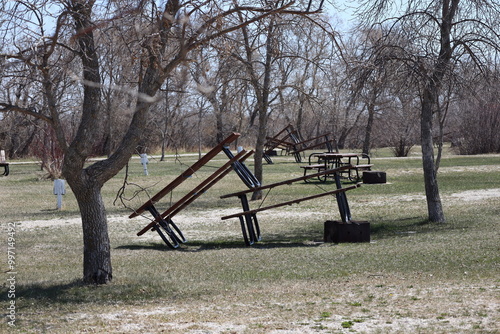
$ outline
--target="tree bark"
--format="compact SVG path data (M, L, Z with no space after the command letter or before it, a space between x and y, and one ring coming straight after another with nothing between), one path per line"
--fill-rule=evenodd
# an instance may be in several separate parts
M368 104L367 108L368 114L368 118L365 130L365 137L363 143L363 147L362 152L368 154L370 153L371 143L371 137L374 119L375 110L375 106L376 94L375 89L374 87L372 94L372 96Z
M422 155L424 179L429 221L434 222L445 222L444 214L439 192L439 189L437 179L437 172L434 159L433 138L433 134L432 130L433 126L433 95L427 88L423 95L421 121L421 137Z
M82 219L84 252L83 265L83 282L89 284L105 284L112 280L112 272L110 246L110 242L108 234L106 212L101 194L101 185L94 183L90 180L76 185L73 184L72 189L77 199Z

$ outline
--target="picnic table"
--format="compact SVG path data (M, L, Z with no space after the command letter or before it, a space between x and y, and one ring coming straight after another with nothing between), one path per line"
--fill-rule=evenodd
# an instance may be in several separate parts
M130 214L129 218L137 217L147 211L151 214L153 218L151 222L136 234L139 236L150 230L156 231L167 245L171 248L178 248L181 243L185 243L186 239L181 231L173 221L172 218L196 199L207 191L230 172L234 170L243 182L250 188L259 187L260 183L244 164L244 161L255 152L242 150L235 156L230 150L228 145L236 140L241 135L238 133L233 133L225 139L202 157L176 178L141 206ZM219 154L221 151L225 153L229 160L200 183L183 197L176 202L171 204L167 210L162 213L159 212L155 206L162 198L169 194L182 183Z
M351 181L358 182L362 179L359 172L365 171L369 171L374 164L371 164L369 155L362 153L350 153L328 152L322 153L312 153L309 157L309 165L301 166L304 170L304 176L306 176L309 170L314 170L318 171L338 168L344 166L351 166L354 168L347 169L339 172L344 176ZM329 174L325 174L317 178L322 182L325 182Z
M346 170L354 168L350 165L346 165L338 168L325 170L316 173L279 182L260 186L254 188L233 193L221 196L220 198L238 197L240 199L243 211L241 212L222 217L222 220L233 218L239 218L245 244L249 246L256 242L261 240L259 224L256 213L271 209L294 204L309 200L317 199L317 198L330 195L335 195L343 224L351 222L351 215L346 195L345 193L360 186L360 183L344 188L342 186L340 180L339 173ZM304 181L311 178L323 176L321 175L332 175L335 181L336 189L317 194L275 204L255 209L250 209L249 202L246 195L256 191L267 189L269 190L273 188L285 185L290 185L295 182Z
M264 149L263 156L268 164L272 164L273 162L271 158L275 149L279 148L294 156L296 162L301 163L302 159L301 154L307 150L323 146L330 152L338 151L336 148L335 140L331 133L322 134L312 138L304 139L300 133L290 124L272 137L266 137L267 141L264 145Z

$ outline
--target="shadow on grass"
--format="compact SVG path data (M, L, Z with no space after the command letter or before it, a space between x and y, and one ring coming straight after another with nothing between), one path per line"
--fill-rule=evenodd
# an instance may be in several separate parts
M410 217L396 220L378 221L370 225L370 233L372 237L381 238L392 238L395 236L405 235L409 233L417 233L421 234L426 233L434 233L440 231L462 229L465 227L447 223L434 223L429 221L423 217Z
M185 252L198 252L225 249L261 249L284 248L299 248L297 247L305 248L316 247L324 243L319 241L305 242L307 241L273 240L259 241L250 246L246 246L243 241L226 241L222 240L218 241L209 241L198 240L194 241L189 241L185 244L181 244L178 248L174 249L169 248L166 244L160 243L155 244L133 245L124 245L116 247L115 249L140 250L170 251Z
M131 302L136 302L139 300L147 300L157 298L164 293L167 296L173 296L177 294L176 290L170 287L166 289L160 285L151 286L150 283L121 283L113 281L107 284L100 285L90 284L84 284L81 279L76 279L68 283L47 282L16 286L16 297L19 307L44 307L45 305L62 304L74 305L98 303L100 304L115 303L118 301ZM0 298L0 302L8 303L8 294L2 294Z
M68 283L56 284L44 284L20 285L16 286L16 299L34 300L50 302L69 303L88 302L87 294L79 292L77 291L87 287L91 289L96 288L93 286L88 286L84 285L82 280L75 280ZM7 294L2 294L0 297L1 301L7 301Z
M188 240L186 244L182 244L176 249L172 249L160 240L156 243L125 245L118 246L114 249L139 250L170 251L191 252L197 252L224 249L260 249L283 248L305 248L316 247L323 244L322 237L317 231L313 231L301 233L297 231L296 233L288 235L275 234L271 235L267 234L263 236L261 241L256 242L250 246L246 246L243 240L229 240L225 239L213 240L194 240L192 241Z

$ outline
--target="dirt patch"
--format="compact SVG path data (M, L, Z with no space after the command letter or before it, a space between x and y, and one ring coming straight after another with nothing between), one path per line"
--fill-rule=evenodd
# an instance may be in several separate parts
M209 300L204 297L194 300L176 301L174 306L165 301L159 301L153 305L141 305L139 310L120 305L98 315L85 313L73 314L66 321L90 325L99 319L107 323L107 331L111 333L152 333L165 332L183 334L214 333L273 333L278 334L313 333L465 333L498 333L500 317L499 288L495 286L461 284L445 285L428 277L418 277L417 272L414 277L399 277L384 275L375 275L367 277L354 277L346 281L314 282L297 282L292 285L278 285L256 286L253 291L244 290L228 295L211 296ZM247 293L252 293L252 298L248 299Z
M500 187L495 189L473 190L465 191L457 193L454 193L448 196L449 197L455 199L469 201L479 201L492 198L500 198Z

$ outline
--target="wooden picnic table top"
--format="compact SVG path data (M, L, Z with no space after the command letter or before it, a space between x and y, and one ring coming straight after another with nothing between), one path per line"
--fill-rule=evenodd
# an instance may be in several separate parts
M192 175L220 152L222 151L223 146L227 145L236 140L240 135L239 133L233 133L225 139L211 150L204 155L190 167L154 196L131 214L128 218L133 218L140 215L143 212L150 206L156 203L179 185L190 176Z

